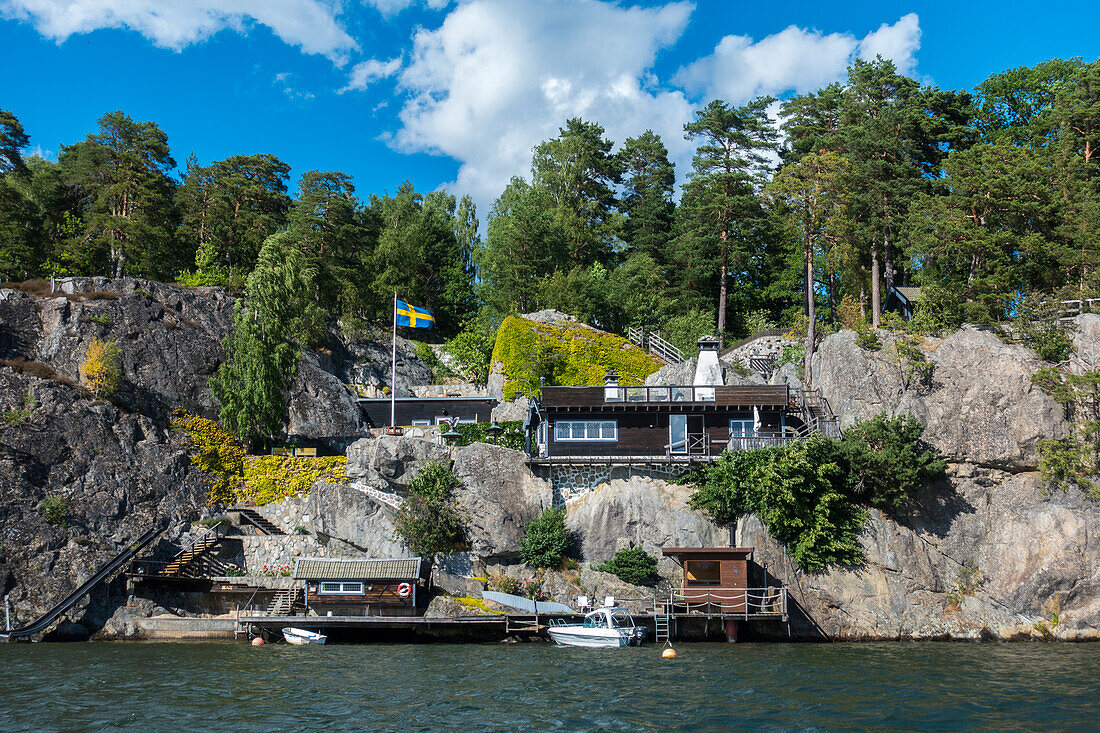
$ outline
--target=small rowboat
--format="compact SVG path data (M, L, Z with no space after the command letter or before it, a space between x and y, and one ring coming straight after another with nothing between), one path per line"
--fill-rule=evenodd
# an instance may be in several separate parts
M282 633L287 643L294 645L308 645L312 644L319 645L325 645L327 638L325 635L298 628L287 627L282 629Z

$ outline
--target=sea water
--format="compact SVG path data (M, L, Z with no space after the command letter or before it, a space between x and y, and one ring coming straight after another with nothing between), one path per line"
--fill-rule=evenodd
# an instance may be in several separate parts
M657 731L790 730L1095 731L1100 729L1100 645L1038 643L679 644L675 660L662 659L659 645L613 650L566 649L546 644L381 644L296 647L223 643L0 644L0 731L386 731Z

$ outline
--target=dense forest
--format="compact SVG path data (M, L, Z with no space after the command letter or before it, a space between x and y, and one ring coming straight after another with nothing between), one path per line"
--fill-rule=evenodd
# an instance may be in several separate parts
M995 321L1014 315L1028 295L1100 294L1100 62L1054 60L993 75L972 91L944 91L899 74L890 61L855 62L844 82L779 102L766 96L739 107L715 99L697 112L683 134L697 146L691 171L675 171L661 138L647 129L617 145L596 121L569 119L556 137L534 147L529 176L513 178L494 203L482 231L472 201L442 192L417 193L409 183L392 193L360 197L347 174L306 171L291 192L289 166L272 154L244 154L203 165L192 157L180 168L160 127L111 111L85 139L62 148L55 162L23 155L31 138L14 115L0 109L0 278L12 282L53 275L127 275L199 285L221 285L250 296L254 329L272 327L305 344L334 323L353 331L387 319L392 292L436 312L440 336L478 344L504 314L553 307L620 334L630 326L658 328L683 346L707 330L735 338L769 325L834 324L856 317L876 322L884 294L891 285L922 285L918 320L929 327L948 327L963 321Z

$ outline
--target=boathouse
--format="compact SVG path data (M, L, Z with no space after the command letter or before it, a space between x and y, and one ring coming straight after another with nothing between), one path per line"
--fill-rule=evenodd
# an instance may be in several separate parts
M683 569L683 577L679 597L688 606L707 604L714 607L710 610L725 613L744 613L748 602L749 570L754 548L736 547L670 547L661 549L665 557L672 557Z
M420 557L412 558L388 559L303 558L296 561L293 576L303 584L308 612L321 616L406 616L417 615L419 606L426 602L427 566Z

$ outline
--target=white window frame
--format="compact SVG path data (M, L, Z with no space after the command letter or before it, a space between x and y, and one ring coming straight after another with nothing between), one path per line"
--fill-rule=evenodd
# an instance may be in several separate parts
M411 423L413 427L425 427L431 425L431 421L426 419L411 420L413 421Z
M362 581L335 581L327 580L318 582L318 595L365 595L364 584ZM326 589L326 585L331 587Z
M558 419L554 425L554 442L618 442L618 420L564 420ZM573 427L577 423L586 425L584 437L572 437ZM595 437L588 435L587 426L594 424L600 425L598 430L599 434ZM613 435L609 437L603 436L603 428L608 425L612 426ZM562 425L570 425L570 437L562 437Z
M729 419L729 431L731 437L757 437L756 431L753 429L755 423L754 419ZM734 433L734 423L741 424L742 428L742 432L738 434Z

